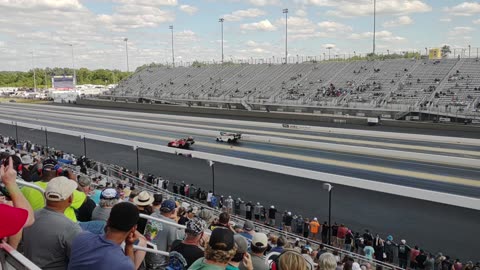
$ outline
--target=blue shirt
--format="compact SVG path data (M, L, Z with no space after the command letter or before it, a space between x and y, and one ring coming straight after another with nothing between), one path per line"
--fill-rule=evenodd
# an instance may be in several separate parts
M95 193L89 197L96 203L94 204L97 204L98 205L100 201L100 199L101 191L97 189L93 192Z
M98 235L87 232L83 232L74 239L68 268L70 270L105 270L109 269L116 270L134 270L134 265L131 259L125 255L121 247L115 243L105 238L105 235Z
M374 250L373 247L369 246L365 246L364 249L365 257L366 257L371 260L373 259Z

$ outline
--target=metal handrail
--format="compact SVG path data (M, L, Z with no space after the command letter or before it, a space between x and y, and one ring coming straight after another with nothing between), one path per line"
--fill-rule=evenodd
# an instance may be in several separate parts
M0 262L0 269L10 269L8 262L9 263L15 263L22 267L16 268L15 265L10 265L17 269L42 270L41 269L41 268L36 265L12 247L5 242L1 241L0 242L0 251L4 250L7 255L4 263L1 259ZM7 258L10 257L11 259Z
M179 194L175 194L172 192L158 187L127 173L122 171L114 165L110 165L97 162L97 165L101 166L106 169L110 170L119 175L123 178L130 179L138 183L141 183L146 190L156 192L160 192L175 198L181 198L182 200L194 205L199 205L203 208L219 214L221 213L221 211L202 204L201 203L190 198ZM398 266L390 264L376 260L370 260L363 256L354 252L348 251L332 246L324 244L325 248L330 250L339 252L340 254L347 255L362 262L367 262L371 263L392 269L403 269ZM291 233L283 231L273 227L269 227L254 221L255 227L260 228L267 232L274 232L280 235L283 235L295 239L297 238L302 240L305 242L307 241L314 244L319 245L323 243L310 239L305 238L301 236ZM248 220L232 214L231 218L244 222Z

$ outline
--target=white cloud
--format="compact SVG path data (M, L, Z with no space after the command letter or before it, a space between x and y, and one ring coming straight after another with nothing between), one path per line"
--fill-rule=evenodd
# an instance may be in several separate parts
M438 21L443 22L447 22L447 23L452 21L452 19L450 18L443 18Z
M471 16L475 14L480 13L480 3L476 2L464 2L460 4L452 7L445 7L444 11L450 14L458 16Z
M175 6L179 3L178 2L177 0L113 0L113 2L123 4L135 5L148 6L153 6L151 7L160 6ZM56 0L51 0L54 1Z
M258 6L277 5L279 4L279 0L249 0L248 2L253 5Z
M480 24L480 19L476 19L478 20L474 20L473 23L476 24Z
M474 31L475 29L471 27L465 26L461 26L459 27L455 27L450 31L448 32L449 36L465 36L465 35L470 33Z
M235 11L230 14L223 15L223 18L227 21L240 21L244 19L245 18L253 18L265 15L266 13L263 11L259 9L255 8L251 8L249 9L243 10L239 10Z
M165 11L154 7L134 5L127 4L117 7L115 11L112 15L102 14L97 17L99 21L112 31L120 32L128 29L147 28L155 27L162 23L174 21L174 14L169 11Z
M431 11L432 7L420 0L390 0L388 1L377 1L377 5L376 10L378 15L404 15L414 13L422 13ZM343 17L369 16L373 15L373 10L372 1L368 0L341 0L337 1L332 1L328 4L334 5L335 9L327 12L328 15Z
M318 26L325 31L330 32L347 32L352 31L352 27L351 27L347 25L331 21L324 21L319 23L318 22Z
M267 18L267 20L263 20L259 22L244 24L240 25L240 29L245 30L250 30L269 31L276 31L277 29L276 25L275 27Z
M178 8L182 11L186 13L191 15L195 14L198 10L199 9L193 6L187 5L182 5Z
M407 25L410 25L414 23L413 19L412 19L408 16L401 16L397 18L397 19L385 22L383 25L383 26L387 28L391 27L395 27Z
M382 31L376 32L376 39L384 41L404 41L405 39L404 37L396 36L392 35L394 34L386 30ZM357 40L362 39L369 39L373 38L373 32L365 32L361 33L355 33L350 35L348 39L353 39Z
M51 10L70 11L77 10L83 8L82 4L77 0L0 0L0 7L7 8L15 8L25 10L25 9L46 10Z
M295 15L299 17L304 17L308 16L307 12L303 9L299 9L295 11Z
M327 49L330 48L334 48L337 46L334 44L324 44L323 47L323 48Z

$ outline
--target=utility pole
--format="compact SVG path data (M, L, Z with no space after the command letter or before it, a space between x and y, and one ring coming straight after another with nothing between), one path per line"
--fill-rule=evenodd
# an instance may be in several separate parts
M36 73L34 59L34 53L32 50L31 55L32 53L32 58L33 74L34 89L35 93L37 91L36 78Z
M374 16L373 33L373 57L375 57L376 45L376 0L374 0Z
M74 53L74 47L73 43L68 45L71 46L72 61L73 77L73 87L75 90L76 84L76 72L75 68Z

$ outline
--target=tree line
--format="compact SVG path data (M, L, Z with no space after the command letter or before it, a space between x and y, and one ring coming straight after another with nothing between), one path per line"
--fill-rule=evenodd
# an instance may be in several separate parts
M47 68L43 69L39 68L29 70L25 72L21 71L0 71L0 87L11 87L34 88L34 72L37 88L52 88L51 81L52 76L73 76L73 69L69 68ZM125 72L118 70L99 69L95 70L90 70L86 68L75 69L76 75L76 80L77 84L89 84L102 85L118 83L121 80L131 75L133 72Z

